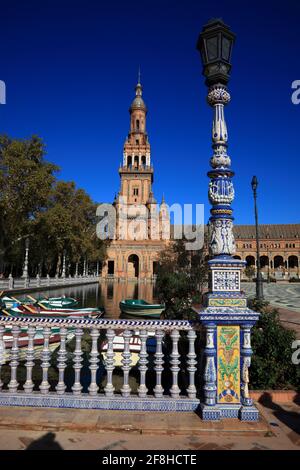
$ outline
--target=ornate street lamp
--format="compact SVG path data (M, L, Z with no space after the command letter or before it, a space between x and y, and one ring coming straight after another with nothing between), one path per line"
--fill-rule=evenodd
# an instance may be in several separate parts
M23 272L21 277L25 279L28 279L28 269L29 251L29 237L27 237L25 241L25 256L23 268Z
M201 55L203 66L203 73L206 78L206 85L210 86L219 83L225 84L229 81L231 66L230 60L235 36L230 30L228 26L220 19L213 19L204 26L199 38L197 45Z
M242 420L258 420L258 410L254 407L248 391L249 376L248 371L251 361L251 329L260 315L247 308L247 299L240 286L241 272L246 263L233 257L236 250L233 232L233 211L231 204L234 198L234 190L232 180L234 173L231 168L231 160L227 152L228 133L224 115L224 107L231 101L227 86L230 77L232 48L235 36L221 19L215 19L205 25L198 39L197 47L201 54L204 74L208 88L207 100L214 112L212 132L212 141L213 155L210 160L211 170L207 173L210 179L208 196L211 206L209 224L209 245L211 258L208 262L209 268L209 288L205 297L204 308L199 311L199 319L206 329L206 363L204 375L204 401L202 405L202 418L206 420L215 420L224 417L238 417Z
M62 272L61 277L64 278L66 277L66 251L64 248L63 253L63 257Z
M258 224L257 198L257 193L258 181L256 176L253 176L251 183L252 188L253 192L254 201L255 219L256 241L257 266L256 285L256 298L259 300L263 300L263 282L261 270L260 255L260 250ZM269 264L269 260L268 258L268 262Z

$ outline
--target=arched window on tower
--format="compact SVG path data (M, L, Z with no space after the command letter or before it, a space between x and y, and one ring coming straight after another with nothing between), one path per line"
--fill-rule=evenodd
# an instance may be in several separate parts
M138 168L139 164L139 158L140 157L136 156L134 158L134 167L137 168Z
M138 118L136 121L136 129L139 130L140 128L140 122Z
M146 165L146 158L147 157L143 156L141 158L141 163L144 168Z
M128 156L127 159L127 167L130 168L132 167L132 156Z

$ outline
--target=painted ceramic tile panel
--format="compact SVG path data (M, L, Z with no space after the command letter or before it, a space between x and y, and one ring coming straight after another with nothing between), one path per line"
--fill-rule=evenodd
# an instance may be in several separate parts
M239 326L233 326L230 325L226 326L217 326L217 351L218 373L218 403L240 403L240 331Z

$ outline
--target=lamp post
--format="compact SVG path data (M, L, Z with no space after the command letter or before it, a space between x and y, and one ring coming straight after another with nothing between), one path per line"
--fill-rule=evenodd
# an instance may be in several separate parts
M23 272L21 277L25 279L29 278L28 277L28 268L29 250L29 237L27 237L25 241L25 258L23 268Z
M204 307L199 312L199 320L206 330L206 346L205 350L206 362L204 374L204 403L201 403L202 415L203 420L215 420L224 417L238 417L242 420L250 420L254 421L258 419L258 411L254 406L248 390L249 377L248 372L251 361L251 329L259 317L258 313L248 309L246 295L241 290L241 273L246 263L233 257L236 251L233 229L233 211L231 204L234 198L234 189L232 179L234 173L231 168L231 159L227 152L228 133L225 119L224 108L230 101L230 95L227 86L230 77L231 63L231 54L235 36L227 25L221 19L214 19L204 26L198 40L197 48L200 52L203 65L203 73L208 90L207 100L213 111L212 142L213 155L210 159L211 170L207 173L210 179L208 196L211 206L209 224L209 245L211 258L208 262L209 268L209 288L204 300Z
M260 254L259 238L258 223L257 199L257 193L258 181L256 176L253 176L251 183L252 188L253 192L254 201L255 219L256 241L257 266L256 285L256 298L259 300L263 300L263 283L261 271Z
M66 277L66 251L64 248L63 253L63 259L62 272L61 277L64 278Z

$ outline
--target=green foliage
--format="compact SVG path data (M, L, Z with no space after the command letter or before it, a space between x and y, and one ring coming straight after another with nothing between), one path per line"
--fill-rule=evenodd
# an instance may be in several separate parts
M44 257L51 261L51 257L58 258L57 272L60 268L63 251L66 250L69 262L79 262L82 257L91 260L101 259L103 256L103 244L96 236L95 230L96 222L96 204L92 202L88 194L82 189L76 189L74 182L67 182L59 181L54 186L50 195L49 201L49 205L46 211L40 213L38 221L39 228L39 232L44 242L44 246L48 247L48 251L44 252Z
M249 278L247 279L252 280L254 278L255 274L256 270L255 272L255 267L252 265L248 265L245 269L245 275Z
M251 387L255 389L282 389L295 388L299 390L300 386L300 373L299 366L293 364L291 359L293 353L292 344L295 339L295 332L284 328L280 322L277 310L270 307L268 303L264 301L250 300L250 306L253 310L261 312L260 318L252 331L252 343L253 353L250 378L251 380Z
M59 168L45 159L45 147L43 141L36 135L27 140L11 139L6 136L0 136L0 272L9 272L13 271L13 275L20 275L23 263L25 239L28 237L30 241L30 252L29 267L31 276L38 273L60 274L63 252L66 253L68 266L84 259L91 261L105 259L105 245L96 236L96 205L85 191L81 189L77 189L74 182L57 181L55 174Z
M295 277L291 277L289 280L290 283L299 283L300 282L300 278Z
M160 300L165 303L166 307L165 314L166 318L194 318L195 314L192 309L192 304L196 296L201 294L204 285L207 280L207 265L204 254L204 250L194 253L187 251L183 239L175 242L162 253L160 257L158 273L156 285Z
M57 166L44 159L45 149L42 140L36 135L27 140L10 139L6 136L0 136L0 273L4 268L4 263L21 264L23 259L25 237L35 235L35 227L37 214L46 208L50 192L55 179L54 173L58 170Z
M238 357L236 357L233 362L232 364L227 363L226 365L222 359L223 358L220 358L219 363L219 367L222 379L223 381L225 377L229 377L228 378L232 375L235 381L237 380L238 366Z

